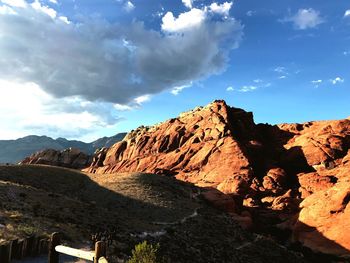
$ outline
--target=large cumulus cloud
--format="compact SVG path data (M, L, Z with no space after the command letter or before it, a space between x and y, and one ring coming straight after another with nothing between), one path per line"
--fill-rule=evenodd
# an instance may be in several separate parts
M208 7L190 10L177 16L169 12L164 17L160 25L162 29L158 31L146 28L142 22L135 21L128 25L112 23L102 19L85 18L79 21L72 21L68 18L59 15L52 9L44 6L38 0L32 4L18 5L0 4L0 79L35 83L47 92L58 98L74 96L80 96L89 101L103 101L120 104L128 104L138 97L147 94L153 94L219 73L224 69L228 60L230 50L238 46L242 33L242 26L233 18L221 15ZM190 22L196 17L188 17L190 12L198 16L195 24Z

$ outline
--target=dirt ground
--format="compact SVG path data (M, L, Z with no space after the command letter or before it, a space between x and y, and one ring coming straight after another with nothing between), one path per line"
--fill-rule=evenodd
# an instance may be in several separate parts
M48 236L52 232L62 233L65 244L74 247L89 246L92 234L98 233L101 239L109 239L108 254L110 262L123 262L129 257L133 247L144 240L160 244L160 252L165 262L304 262L301 257L268 239L244 231L228 216L208 206L199 196L200 189L167 176L136 173L103 175L87 174L74 170L54 167L33 165L24 165L20 166L0 166L0 242L33 234Z

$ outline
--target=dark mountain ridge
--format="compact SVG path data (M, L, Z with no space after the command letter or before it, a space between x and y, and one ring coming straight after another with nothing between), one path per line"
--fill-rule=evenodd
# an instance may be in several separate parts
M125 137L126 133L119 133L113 136L100 138L90 143L86 143L81 141L75 140L68 140L64 138L60 138L54 139L47 136L43 136L31 135L21 138L14 140L0 140L0 163L18 163L26 157L38 151L46 149L63 150L69 148L75 148L79 149L83 152L90 155L94 153L96 149L104 147L110 147L115 143L122 140Z

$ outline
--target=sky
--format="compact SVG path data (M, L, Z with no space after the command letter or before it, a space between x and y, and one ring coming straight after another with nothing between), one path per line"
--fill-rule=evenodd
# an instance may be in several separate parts
M224 99L229 105L254 112L255 123L307 122L312 120L341 119L350 116L350 7L349 0L324 1L316 0L237 0L233 1L181 0L0 0L0 139L14 139L31 134L82 140L88 142L101 137L129 131L141 125L152 125L176 116L180 113L209 103L216 99Z

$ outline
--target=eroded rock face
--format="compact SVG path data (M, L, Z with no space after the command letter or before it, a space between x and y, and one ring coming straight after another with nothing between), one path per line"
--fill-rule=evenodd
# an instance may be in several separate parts
M324 168L315 173L307 174L302 176L312 175L312 178L317 177L317 180L325 179L318 184L312 181L310 189L307 196L300 205L301 208L298 220L293 229L295 239L316 251L341 256L350 256L350 237L349 233L350 229L350 163L347 161L350 156L350 152L343 159L340 165L333 169L328 169ZM324 178L333 178L332 182Z
M303 152L306 162L311 166L321 166L319 165L331 166L334 161L345 156L350 146L350 119L343 119L345 120L333 121L328 121L310 122L303 124L285 124L279 125L280 129L294 134L294 136L289 140L285 146L285 148L290 150L294 148L299 149Z
M294 228L294 235L297 240L316 251L341 256L349 255L350 247L350 239L349 235L350 225L350 181L338 183L329 189L320 191L306 198L301 204L301 209L298 220Z
M304 124L287 124L279 125L280 130L290 134L287 138L283 138L283 147L286 151L282 153L279 164L289 171L289 180L297 179L297 182L288 186L294 188L298 186L299 195L303 200L300 205L300 211L296 216L296 223L289 226L293 229L293 234L294 240L298 241L315 251L318 252L340 256L350 256L350 235L348 234L350 230L350 207L349 203L350 199L350 154L349 150L350 144L350 122L348 118L344 120L332 121L309 122ZM276 137L281 140L281 135Z
M254 131L254 125L252 114L239 109L228 107L224 101L217 101L207 106L184 113L178 118L170 120L150 128L142 127L128 134L124 140L116 144L107 151L106 155L95 161L93 166L88 169L89 172L102 173L125 172L135 171L176 175L176 178L202 186L221 187L225 193L235 193L240 194L253 178L252 168L244 147L237 138L248 136Z
M51 149L44 150L36 153L30 156L23 160L20 164L41 164L48 165L65 167L69 168L80 169L88 167L91 163L91 156L87 155L79 150L73 148L69 148L62 151L59 151Z
M224 101L216 101L206 106L182 114L178 117L152 127L141 127L127 135L124 140L96 154L91 165L86 171L94 173L133 172L144 172L171 175L181 180L189 182L205 188L202 196L220 209L224 209L245 227L273 226L293 229L294 239L319 252L350 256L349 214L348 200L350 171L350 120L309 122L302 124L283 124L276 126L254 123L252 114L243 110L227 106ZM335 235L342 229L349 229L345 234ZM344 248L331 248L335 244ZM320 239L317 233L326 238ZM209 188L213 189L205 192Z

